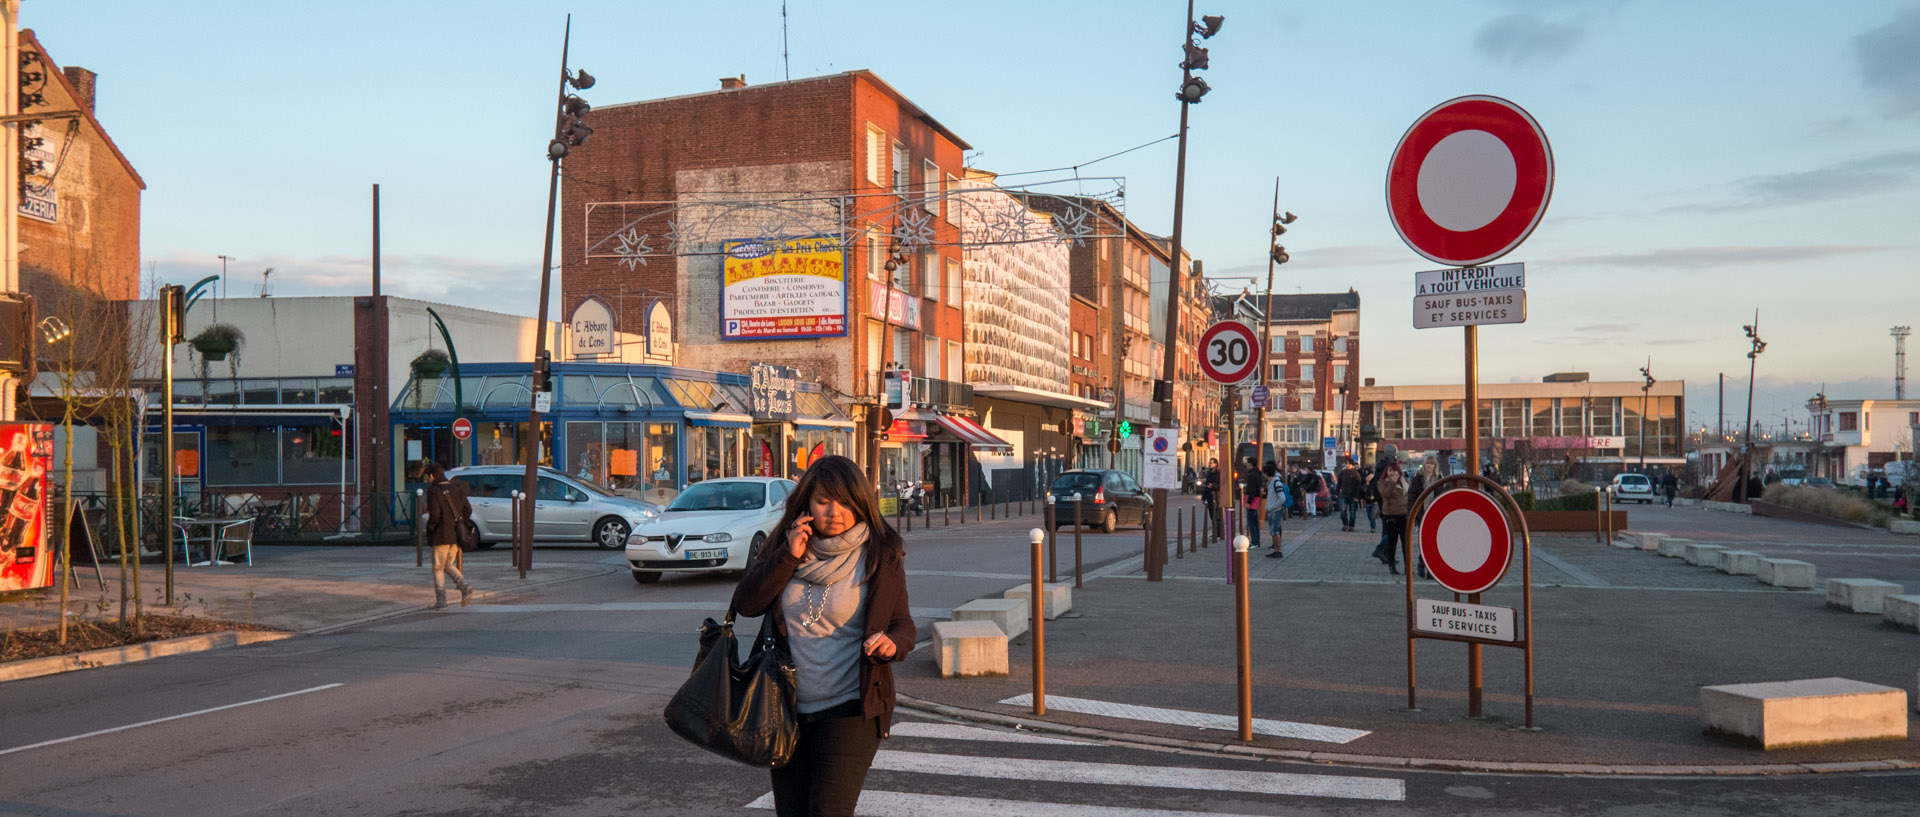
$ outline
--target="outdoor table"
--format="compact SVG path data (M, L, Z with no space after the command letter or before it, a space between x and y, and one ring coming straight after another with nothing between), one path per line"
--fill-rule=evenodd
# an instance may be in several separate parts
M234 563L217 559L220 542L219 532L230 526L250 522L251 518L221 517L195 518L177 517L173 520L175 526L182 529L188 550L188 566L234 565ZM206 535L202 541L206 542L208 560L196 563L191 561L191 546L195 539L191 534L192 528L206 528Z

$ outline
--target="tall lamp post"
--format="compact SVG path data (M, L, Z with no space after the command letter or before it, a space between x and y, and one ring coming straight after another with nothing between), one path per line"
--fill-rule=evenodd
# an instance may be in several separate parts
M1752 478L1752 464L1751 460L1753 443L1752 416L1755 371L1758 355L1764 352L1767 344L1758 335L1758 314L1756 309L1753 323L1743 327L1746 336L1750 341L1751 348L1747 355L1750 361L1749 384L1746 413L1745 432L1742 461L1743 465L1741 483L1738 487L1738 495L1749 501L1753 498L1748 495L1748 487Z
M1647 410L1648 396L1650 389L1656 382L1650 375L1650 356L1647 365L1639 368L1644 380L1642 389L1643 393L1639 422L1639 449L1640 455L1639 470L1644 474L1646 470L1645 429L1647 422Z
M1173 428L1175 410L1172 386L1177 377L1177 344L1174 340L1178 330L1182 288L1181 257L1182 253L1184 186L1186 163L1189 108L1200 101L1210 89L1207 83L1193 72L1208 68L1208 50L1197 43L1196 38L1209 39L1220 31L1225 16L1207 15L1197 25L1193 18L1193 0L1189 0L1183 45L1184 58L1179 64L1183 71L1183 79L1175 95L1180 103L1175 193L1169 261L1170 276L1166 309L1167 342L1164 349L1162 378L1155 383L1154 398L1159 404L1158 424L1162 428ZM1152 514L1152 531L1148 538L1156 553L1164 553L1167 534L1166 512L1158 511ZM1167 489L1155 488L1151 491L1154 509L1164 509L1167 505ZM1151 578L1158 580L1158 570L1154 569ZM1259 356L1264 358L1264 339Z
M1287 226L1298 218L1291 212L1282 213L1278 207L1279 181L1276 177L1271 233L1272 241L1270 248L1266 293L1262 306L1264 324L1260 335L1261 339L1256 355L1260 361L1260 384L1267 386L1272 365L1271 347L1273 279L1276 267L1290 261L1290 256L1278 239L1289 230ZM1267 398L1256 407L1255 440L1255 468L1264 460L1264 448L1267 435L1266 416L1272 397L1269 390Z
M515 536L515 545L520 551L516 559L522 578L529 569L536 503L531 501L536 489L543 398L550 403L552 390L550 354L546 344L558 178L562 161L571 149L586 142L593 130L582 121L590 106L583 99L569 93L568 88L583 90L593 87L595 79L584 70L570 72L566 66L570 38L570 14L563 40L563 49L554 134L546 150L550 164L550 182L539 290L536 330L536 344L532 376L532 398L526 435L522 441L522 454L525 467L521 492L524 502Z

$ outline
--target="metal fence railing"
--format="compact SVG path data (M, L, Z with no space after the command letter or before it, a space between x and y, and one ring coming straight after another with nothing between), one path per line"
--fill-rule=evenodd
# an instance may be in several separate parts
M389 492L377 495L371 502L358 492L332 490L269 489L253 491L209 492L177 498L174 510L176 517L252 519L253 540L260 543L390 540L410 541L417 518L415 496L410 492ZM113 533L113 513L128 512L127 530L138 530L143 547L154 548L162 538L163 499L150 496L140 498L136 506L125 498L101 493L76 494L98 541L108 541Z

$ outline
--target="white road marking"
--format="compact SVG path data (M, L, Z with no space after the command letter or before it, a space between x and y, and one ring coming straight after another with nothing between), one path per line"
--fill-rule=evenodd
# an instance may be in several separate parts
M1011 814L1026 817L1252 817L1245 814L1165 810L936 795L869 790L861 794L855 813L861 817L1006 817ZM746 805L745 809L774 809L772 793L768 793Z
M1007 729L995 729L958 724L906 721L896 723L890 731L894 736L957 740L1086 746L1099 744L1040 736L1030 732Z
M442 613L495 614L571 612L700 612L723 613L729 608L726 602L635 602L516 604L475 604L462 608L449 607ZM949 608L917 608L911 608L911 614L916 618L947 619L952 616Z
M958 755L882 750L876 754L873 769L910 773L1080 784L1140 786L1178 789L1392 801L1405 800L1405 781L1389 778L1227 770Z
M333 683L301 690L156 719L37 743L0 750L0 755L4 755L88 738L235 708L340 687L343 683Z
M1050 710L1220 730L1239 730L1238 717L1048 695L1045 702ZM1251 723L1254 733L1278 737L1344 744L1368 735L1370 731L1257 718ZM1032 706L1032 695L1027 693L998 702L1005 705Z
M1024 581L1028 578L1027 575L960 571L918 570L911 569L906 572L910 576L920 576L966 578Z

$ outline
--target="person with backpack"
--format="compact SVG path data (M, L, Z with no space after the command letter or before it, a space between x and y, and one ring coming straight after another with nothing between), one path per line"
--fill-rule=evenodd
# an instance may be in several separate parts
M460 565L463 554L461 529L471 518L471 505L463 489L456 483L447 478L444 467L436 462L429 462L426 467L429 484L427 490L427 542L433 547L433 569L432 578L436 599L432 609L443 609L447 607L445 579L450 572L455 586L461 592L460 605L467 606L475 590L464 578Z
M1217 458L1212 458L1200 476L1200 499L1206 509L1207 521L1204 528L1204 537L1209 540L1216 540L1220 538L1220 526L1221 514L1219 504L1219 495L1221 484Z
M1318 472L1311 467L1303 468L1301 483L1301 492L1304 503L1304 512L1306 517L1310 519L1318 515L1317 501L1319 493L1323 486L1323 481Z
M1359 472L1350 461L1344 464L1336 479L1336 487L1342 525L1341 530L1349 532L1355 531L1358 507L1364 487Z
M1260 531L1263 522L1267 480L1260 470L1254 467L1251 459L1243 460L1239 487L1246 535L1249 539L1250 547L1256 549L1260 547Z
M1287 484L1274 462L1270 460L1263 466L1262 473L1266 479L1267 487L1265 516L1271 544L1271 552L1267 554L1267 558L1282 558L1284 554L1282 549L1283 541L1283 522L1288 511L1289 499Z

